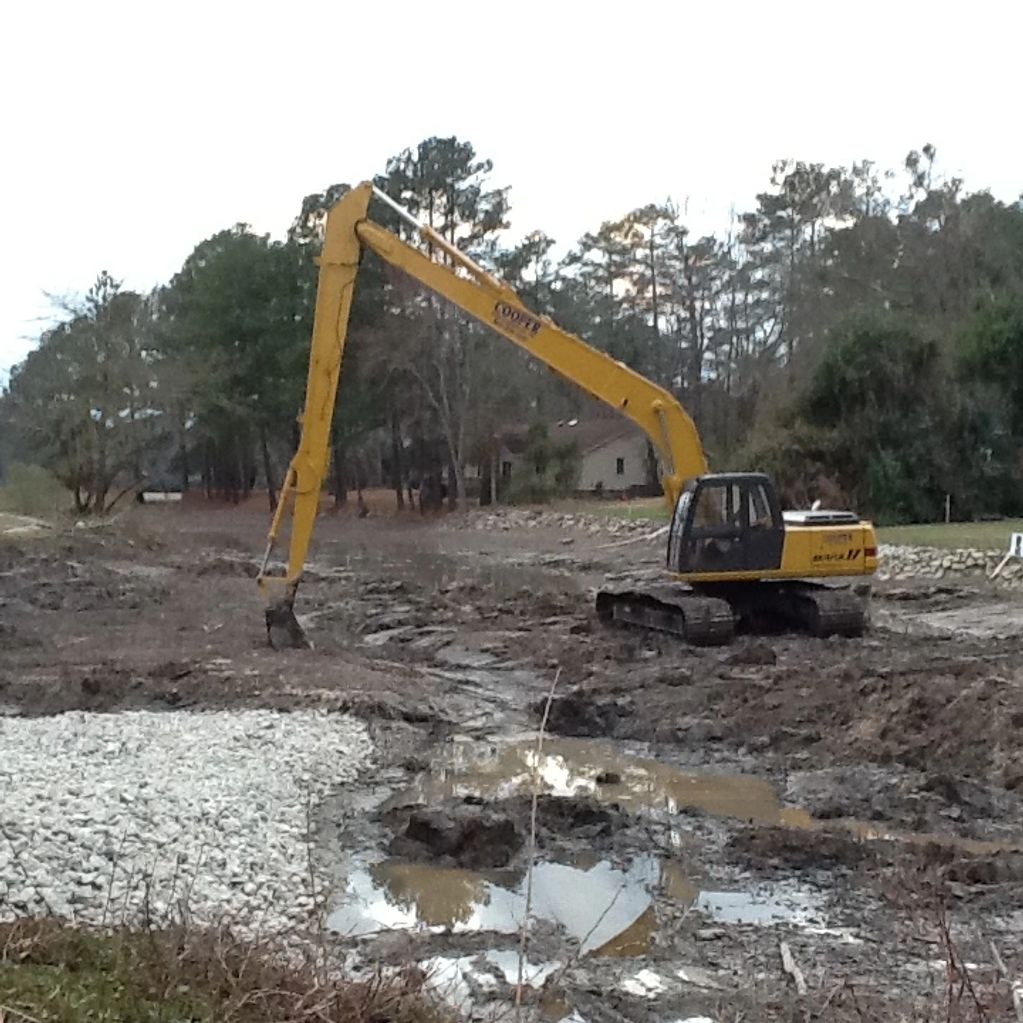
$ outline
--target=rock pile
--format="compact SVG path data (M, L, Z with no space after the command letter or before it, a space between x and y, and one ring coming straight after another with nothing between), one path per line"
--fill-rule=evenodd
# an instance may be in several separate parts
M202 923L235 918L242 926L258 920L265 930L300 920L314 908L316 893L310 892L308 801L334 786L354 780L373 748L363 724L347 716L317 712L245 711L197 713L126 712L114 715L74 712L43 718L0 717L0 917L47 912L92 923L131 921L145 915L158 922L184 914Z
M1003 559L1005 552L973 548L945 549L921 546L891 545L881 545L879 550L880 564L877 577L882 580L900 580L912 578L939 579L960 576L989 576ZM996 581L1001 585L1013 588L1023 587L1023 560L1012 559L1003 568Z
M659 519L642 517L636 518L626 518L615 514L613 506L609 505L608 515L598 515L543 509L510 507L492 511L481 510L470 515L467 520L468 527L480 531L508 531L514 529L545 529L562 530L568 535L578 534L621 536L653 531L667 524Z

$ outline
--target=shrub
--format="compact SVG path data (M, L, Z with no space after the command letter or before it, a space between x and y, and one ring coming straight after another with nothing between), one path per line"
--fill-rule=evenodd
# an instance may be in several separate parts
M51 473L40 466L15 463L8 467L3 484L0 488L0 510L14 514L51 518L69 510L68 493Z

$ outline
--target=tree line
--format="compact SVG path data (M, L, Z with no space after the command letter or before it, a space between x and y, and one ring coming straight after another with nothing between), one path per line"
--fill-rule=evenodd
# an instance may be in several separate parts
M896 172L863 161L846 168L789 160L777 162L753 209L734 215L725 233L695 237L685 225L685 208L672 200L642 205L586 234L559 259L555 240L538 228L511 242L509 191L469 141L432 137L388 160L375 183L453 244L512 284L528 305L672 391L694 415L714 469L766 469L776 475L790 503L842 503L884 521L932 520L950 506L956 517L1020 513L1023 504L1023 203L1004 203L939 172L933 146L911 151ZM84 298L70 304L12 376L0 402L6 458L44 464L62 481L81 513L103 511L161 467L182 487L238 499L262 480L273 503L297 435L296 415L302 404L320 244L326 213L350 186L337 183L304 199L284 239L276 240L238 224L200 242L171 280L148 295L126 291L104 271ZM358 279L332 443L329 484L337 500L383 472L401 507L414 480L423 495L463 504L473 497L466 467L483 466L482 498L498 490L490 474L508 426L542 424L587 411L580 392L369 254ZM373 217L406 239L412 230L385 206L373 206Z

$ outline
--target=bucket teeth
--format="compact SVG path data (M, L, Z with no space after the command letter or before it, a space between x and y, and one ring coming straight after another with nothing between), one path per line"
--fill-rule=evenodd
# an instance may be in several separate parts
M308 649L310 644L294 613L291 599L283 598L265 607L265 616L268 644L275 649Z

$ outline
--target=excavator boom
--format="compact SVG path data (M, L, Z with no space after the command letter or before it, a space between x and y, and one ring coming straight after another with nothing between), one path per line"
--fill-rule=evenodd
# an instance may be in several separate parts
M327 214L321 258L306 393L299 448L288 469L271 526L259 577L260 586L271 597L267 611L267 628L273 645L302 645L304 638L293 613L294 597L308 553L328 460L331 426L356 279L363 248L368 249L485 324L641 427L657 451L666 501L673 507L686 482L707 472L707 464L696 426L674 396L628 367L528 309L512 289L485 271L431 228L422 224L369 182L349 191ZM397 211L446 262L439 261L367 218L373 195ZM270 559L288 506L293 507L287 570L283 577L267 574Z
M707 463L696 426L673 395L608 355L558 327L549 318L532 313L511 289L491 277L456 250L447 250L470 275L463 277L369 220L358 224L355 233L364 246L499 333L573 383L633 421L645 433L658 453L661 467L661 483L669 506L673 507L686 481L707 473ZM422 229L431 242L442 241L433 231Z

